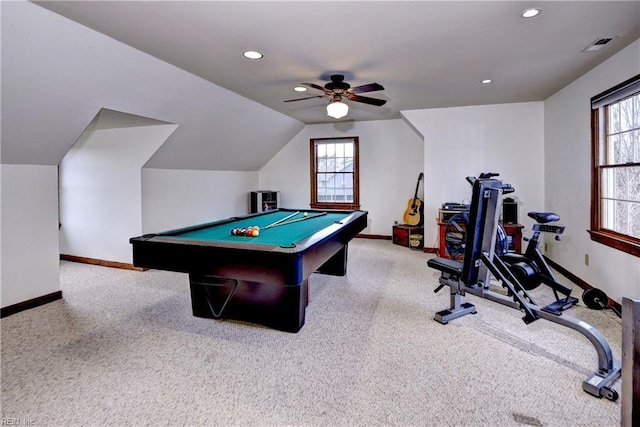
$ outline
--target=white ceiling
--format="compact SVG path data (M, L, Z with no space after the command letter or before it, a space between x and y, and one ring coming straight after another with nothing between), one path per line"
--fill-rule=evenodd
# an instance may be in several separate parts
M306 123L334 122L325 115L326 98L287 103L283 100L321 94L311 89L303 95L292 90L301 81L325 85L330 74L343 73L352 87L377 81L386 89L364 95L388 100L382 108L349 101L350 113L344 120L379 120L399 117L399 111L406 110L543 100L640 37L640 1L530 1L279 1L45 1L37 4L259 103ZM581 52L600 37L615 37L601 52ZM539 17L527 20L519 16L520 11L533 6L543 8ZM265 56L261 61L249 61L241 55L247 49L260 50ZM481 84L486 77L494 81L490 84Z

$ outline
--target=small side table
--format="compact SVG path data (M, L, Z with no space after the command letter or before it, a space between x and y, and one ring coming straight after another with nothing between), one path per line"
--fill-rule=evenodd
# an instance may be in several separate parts
M413 249L418 250L422 250L424 245L424 239L423 235L424 231L424 227L407 225L401 224L403 225L394 225L393 230L392 239L393 243Z

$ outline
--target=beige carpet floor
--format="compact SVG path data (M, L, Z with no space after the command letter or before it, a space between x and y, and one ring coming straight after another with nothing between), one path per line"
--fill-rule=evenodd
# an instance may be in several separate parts
M519 311L469 295L466 300L477 305L478 312L442 325L433 320L434 313L449 306L448 288L435 295L439 274L425 265L431 255L393 245L390 241L355 239L349 246L348 276L334 277L315 274L311 277L311 302L307 309L306 324L297 335L245 323L192 317L187 274L158 271L136 272L68 262L61 262L61 288L65 299L1 319L2 416L38 426L168 425L173 426L611 426L620 425L620 404L586 394L580 384L597 366L596 352L586 338L572 330L541 319L526 326ZM620 359L621 321L612 311L592 311L581 305L566 312L595 326L609 341L615 357ZM532 291L541 306L552 300L547 288Z

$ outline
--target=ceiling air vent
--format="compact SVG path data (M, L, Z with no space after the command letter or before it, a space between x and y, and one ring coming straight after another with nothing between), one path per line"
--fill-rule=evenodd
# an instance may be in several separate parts
M614 37L603 37L596 40L591 44L585 48L582 52L596 52L601 50L607 45L617 38L617 36L612 36Z

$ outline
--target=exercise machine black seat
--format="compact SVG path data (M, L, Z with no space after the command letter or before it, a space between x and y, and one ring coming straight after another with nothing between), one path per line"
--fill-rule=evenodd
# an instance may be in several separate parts
M533 219L537 222L543 224L545 224L551 222L555 222L559 220L560 216L554 213L548 212L530 212L529 211L528 216Z
M462 273L463 263L458 261L453 260L444 258L432 258L427 261L428 266L437 270L459 277Z

